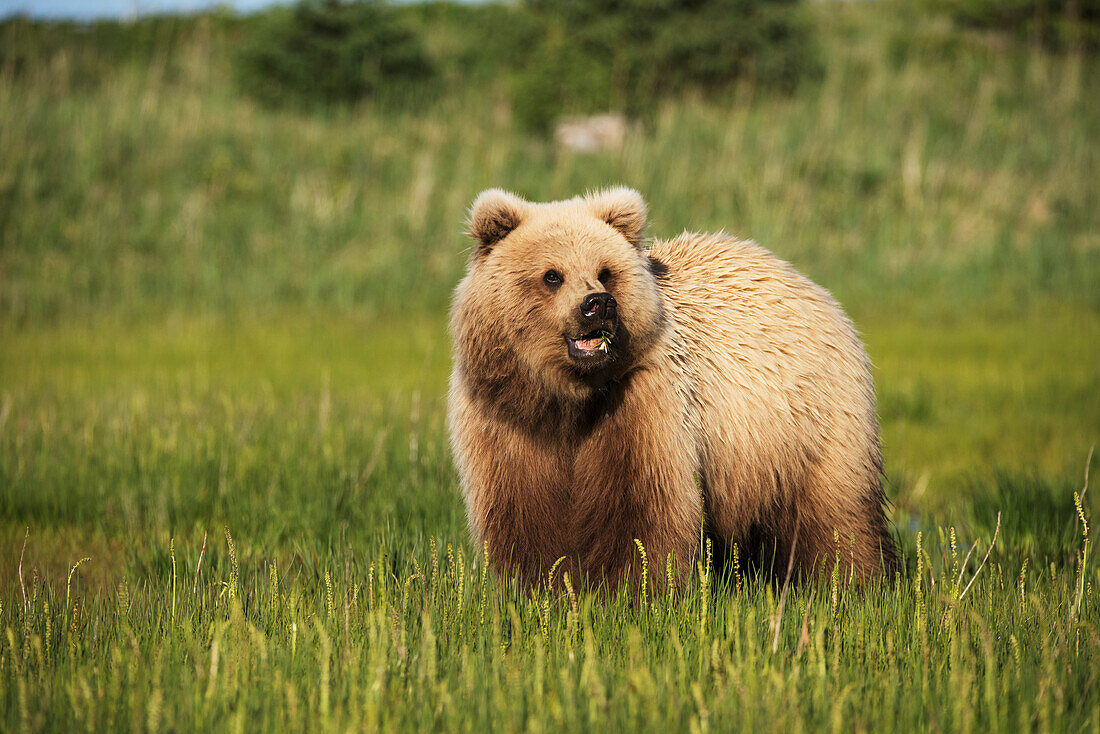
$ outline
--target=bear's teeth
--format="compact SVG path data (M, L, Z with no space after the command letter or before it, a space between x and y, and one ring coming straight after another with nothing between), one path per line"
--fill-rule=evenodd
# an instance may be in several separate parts
M574 343L577 348L584 351L593 351L602 344L602 339L588 339L586 340L575 340Z

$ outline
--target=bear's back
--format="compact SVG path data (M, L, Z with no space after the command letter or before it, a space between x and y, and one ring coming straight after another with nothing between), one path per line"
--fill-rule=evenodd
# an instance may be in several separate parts
M720 234L684 234L676 238L655 243L649 251L667 307L679 331L700 354L716 350L726 354L738 352L743 360L751 355L756 366L782 365L807 374L839 370L860 382L868 367L862 346L850 321L829 293L759 245Z
M864 482L877 481L879 450L870 363L850 321L828 293L762 247L721 234L684 234L674 239L656 242L650 250L672 329L672 361L683 364L702 431L702 451L712 475L704 478L709 485L721 485L724 508L708 508L723 523L725 532L738 533L761 518L740 516L737 507L759 507L762 496L777 498L805 484L807 470L823 461L850 465Z

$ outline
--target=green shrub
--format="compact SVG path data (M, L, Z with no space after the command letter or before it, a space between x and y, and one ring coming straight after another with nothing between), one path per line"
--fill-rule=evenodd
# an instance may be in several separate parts
M1100 49L1100 0L931 0L932 7L947 10L961 26L1004 31L1040 43L1048 48L1056 50L1083 48L1093 51Z
M417 84L431 77L432 68L419 36L401 20L389 6L373 1L304 0L292 8L276 8L257 20L238 57L238 77L244 89L250 94L270 105L291 104L305 106L350 104L369 97L401 98L413 93Z
M531 0L530 7L545 22L544 42L533 53L517 84L516 115L530 127L545 127L556 114L618 109L636 113L663 97L692 91L711 94L725 89L736 80L747 79L762 86L790 91L802 80L820 72L819 54L809 27L800 14L798 0Z
M407 22L423 36L437 75L450 84L468 91L472 86L506 86L515 70L526 66L533 49L537 48L544 31L544 24L525 6L495 2L464 3L447 0L431 0L427 2L406 3L395 8Z

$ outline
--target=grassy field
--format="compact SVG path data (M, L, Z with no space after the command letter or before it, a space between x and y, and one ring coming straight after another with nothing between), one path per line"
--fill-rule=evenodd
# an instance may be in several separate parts
M0 69L0 730L353 730L773 730L1100 731L1100 576L1089 538L1097 490L1087 490L1087 461L1100 432L1100 59L1048 52L993 34L966 32L903 3L811 4L824 51L825 77L787 97L742 85L724 99L667 101L632 129L622 150L580 157L516 129L503 87L459 89L414 114L373 108L311 114L263 110L234 91L223 30L200 19L172 53L87 74L80 56L62 49L36 65ZM851 312L874 360L893 518L907 562L897 579L863 590L836 574L828 585L781 590L741 573L719 578L703 558L690 586L651 600L526 593L489 573L468 536L445 431L446 304L464 265L463 210L481 189L499 184L545 200L620 181L640 189L650 202L652 235L722 228L759 240L831 290Z

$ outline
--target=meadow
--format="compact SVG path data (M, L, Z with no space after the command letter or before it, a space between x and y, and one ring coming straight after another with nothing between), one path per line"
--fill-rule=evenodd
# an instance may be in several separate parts
M825 60L821 79L782 95L743 82L721 97L667 99L633 124L621 150L575 155L516 125L504 84L457 86L425 106L401 110L373 104L316 112L266 109L236 91L229 59L236 27L199 17L144 59L105 62L70 44L0 68L0 729L7 731L104 730L769 730L1100 731L1100 574L1092 550L1100 390L1100 59L1083 51L1054 51L991 31L964 29L918 3L811 3L807 6ZM780 588L739 568L718 576L704 546L689 585L648 599L524 591L489 572L468 536L444 423L450 355L445 314L470 246L461 233L466 206L484 188L503 185L535 200L557 199L616 182L635 186L649 201L653 236L722 228L759 241L832 291L855 320L874 362L892 518L906 562L897 577L865 589L836 572L825 585ZM460 41L445 25L428 36L430 51L446 59ZM660 559L646 559L651 577L668 573ZM30 30L8 23L0 39Z

